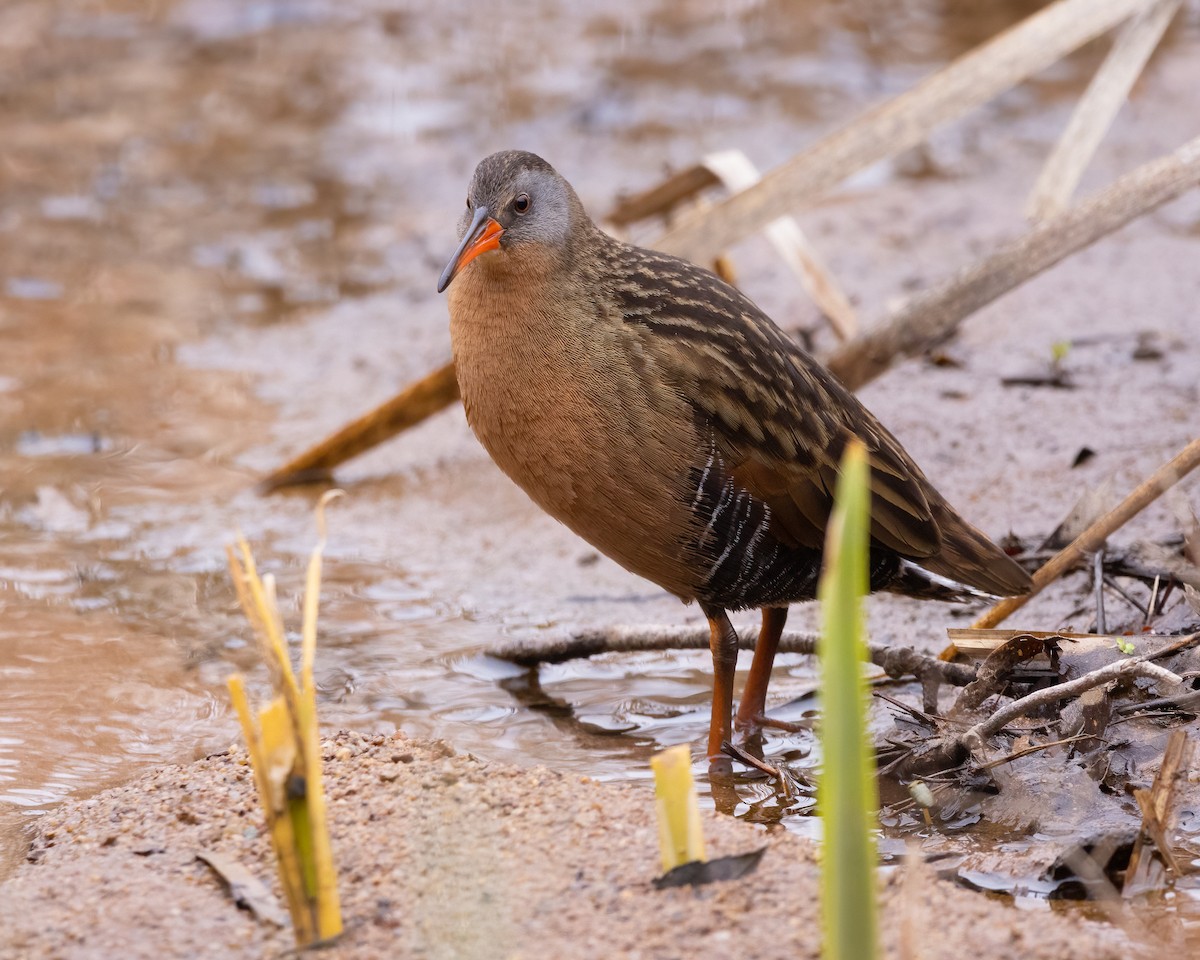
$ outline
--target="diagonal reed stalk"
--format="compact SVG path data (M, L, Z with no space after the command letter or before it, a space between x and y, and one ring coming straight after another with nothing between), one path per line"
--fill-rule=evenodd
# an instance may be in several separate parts
M872 960L876 955L875 845L873 835L878 804L873 751L866 729L867 693L862 666L867 657L862 600L868 589L869 470L865 448L857 440L848 445L842 463L826 541L824 567L819 587L822 621L820 646L822 716L819 728L824 762L817 795L824 826L824 846L822 856L822 906L825 960Z

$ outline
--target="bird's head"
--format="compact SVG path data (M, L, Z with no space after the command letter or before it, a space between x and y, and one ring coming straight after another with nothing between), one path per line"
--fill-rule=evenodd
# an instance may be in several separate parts
M459 222L460 242L439 278L438 293L444 291L459 273L478 257L496 251L495 257L504 257L539 248L543 251L564 251L567 247L577 209L581 214L582 208L570 186L546 161L534 154L522 151L503 151L489 156L478 164L468 190L465 210Z

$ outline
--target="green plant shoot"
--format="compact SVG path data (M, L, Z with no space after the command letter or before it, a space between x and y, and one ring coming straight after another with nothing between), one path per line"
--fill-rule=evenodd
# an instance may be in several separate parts
M835 505L828 527L822 576L819 587L822 621L820 647L822 715L820 730L824 768L819 782L818 803L823 819L822 902L825 960L870 960L876 956L875 828L878 803L873 750L866 731L867 694L862 667L866 656L862 599L868 591L869 526L869 468L865 447L855 440L846 447L837 484Z

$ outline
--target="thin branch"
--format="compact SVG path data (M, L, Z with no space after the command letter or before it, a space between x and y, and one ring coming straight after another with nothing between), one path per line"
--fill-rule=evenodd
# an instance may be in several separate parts
M671 209L692 198L698 193L719 184L717 176L706 166L698 164L673 174L649 189L633 194L626 194L619 196L614 206L604 218L605 222L618 230Z
M1187 635L1181 636L1175 641L1152 653L1144 655L1143 659L1151 661L1160 660L1195 646L1200 639L1200 632L1194 632Z
M1147 614L1147 608L1138 601L1113 578L1105 574L1103 584L1115 592L1131 606L1145 617Z
M1147 612L1144 622L1144 627L1150 627L1152 619L1156 616L1156 607L1158 600L1159 591L1161 579L1161 574L1156 574L1154 580L1147 608Z
M524 666L561 662L608 653L709 649L710 637L707 627L638 627L616 626L582 631L563 636L514 639L495 646L488 651L492 656ZM972 682L977 674L972 666L948 663L909 648L872 644L868 648L869 659L892 677L933 675L946 682L959 686ZM816 655L819 637L815 634L786 630L780 639L779 652ZM739 650L754 650L756 637L751 630L739 636Z
M1107 665L1071 681L1037 691L1008 704L968 730L959 740L974 753L982 748L986 738L1000 731L1007 724L1044 706L1077 696L1095 687L1120 679L1139 676L1177 684L1183 682L1178 675L1145 660L1131 659Z
M776 781L785 799L791 800L793 796L787 773L782 765L775 767L738 746L723 740L721 748L723 754L746 765L757 769Z
M1104 553L1103 544L1095 551L1093 566L1095 602L1096 606L1096 633L1101 634L1107 634L1107 628L1104 604L1104 577L1103 573Z
M1090 734L1078 734L1067 738L1044 743L1032 745L1008 754L1003 757L978 765L980 770L988 770L1017 760L1029 755L1058 746L1066 745L1088 740L1097 739Z
M1021 607L1030 599L1072 567L1086 554L1097 549L1109 536L1200 465L1200 438L1197 438L1140 484L1117 506L1092 524L1070 544L1034 573L1030 591L1025 595L1002 600L976 621L973 627L988 628L995 626Z

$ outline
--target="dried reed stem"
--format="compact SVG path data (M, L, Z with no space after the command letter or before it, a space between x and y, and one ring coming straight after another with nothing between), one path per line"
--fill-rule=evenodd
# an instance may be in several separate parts
M1113 533L1200 465L1200 436L1141 483L1117 506L1092 524L1070 544L1052 558L1034 573L1032 586L1028 594L1002 600L976 621L972 627L979 629L994 627L1025 604L1030 599L1073 567L1086 554L1095 550Z
M1093 78L1041 173L1029 199L1028 216L1034 220L1043 220L1065 210L1087 166L1183 0L1160 0L1135 15L1119 32L1107 57Z

